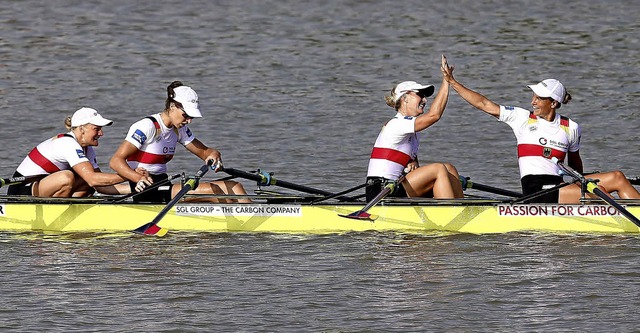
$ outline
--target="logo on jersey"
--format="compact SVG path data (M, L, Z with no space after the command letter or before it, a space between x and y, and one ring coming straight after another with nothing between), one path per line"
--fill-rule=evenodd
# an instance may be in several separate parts
M141 131L137 129L132 135L131 138L138 142L138 143L143 144L147 139L146 135Z
M505 106L505 109L508 110L512 111L516 109L515 108L514 106Z
M188 127L186 127L186 133L190 138L192 135L192 133Z
M77 148L76 152L79 158L86 158L86 156L83 150L81 149L78 150Z
M545 147L543 150L543 157L548 158L550 158L552 154L552 149L548 147Z
M539 139L539 143L542 145L546 145L548 142L546 138L542 137Z
M409 120L413 119L413 117L411 116L405 116L404 119Z

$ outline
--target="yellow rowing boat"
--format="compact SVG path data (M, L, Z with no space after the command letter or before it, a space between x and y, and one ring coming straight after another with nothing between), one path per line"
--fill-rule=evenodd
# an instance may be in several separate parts
M353 219L342 217L362 208L362 203L346 203L338 202L315 204L294 199L262 200L253 198L255 203L243 204L177 203L157 225L170 231L207 232L264 232L287 233L335 233L373 231L392 231L406 233L420 233L439 231L480 234L530 231L576 233L639 233L639 228L611 206L596 200L576 205L542 204L526 204L514 205L506 201L487 199L470 199L446 200L424 199L415 200L389 199L370 209L371 219ZM103 199L48 199L0 197L0 230L7 231L96 232L127 232L153 220L165 206L160 204L111 203ZM633 214L640 217L640 202L629 200L618 200Z

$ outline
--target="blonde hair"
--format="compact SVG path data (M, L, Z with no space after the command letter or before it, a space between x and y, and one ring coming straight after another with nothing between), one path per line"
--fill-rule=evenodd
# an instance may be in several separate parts
M397 86L396 84L391 90L389 95L384 96L386 104L396 110L398 110L400 106L401 101L402 100L398 98L396 102L395 90Z
M67 116L64 121L64 124L67 130L71 130L72 129L71 122L72 117L71 116Z

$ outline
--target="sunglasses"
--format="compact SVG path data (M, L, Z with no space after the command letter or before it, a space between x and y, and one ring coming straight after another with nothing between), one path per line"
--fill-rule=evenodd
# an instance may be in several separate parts
M420 98L423 99L427 97L425 96L424 95L424 94L420 92L410 91L408 92L411 93L412 93L416 95Z
M181 109L183 113L182 114L183 118L186 120L191 120L194 118L190 116L182 109Z

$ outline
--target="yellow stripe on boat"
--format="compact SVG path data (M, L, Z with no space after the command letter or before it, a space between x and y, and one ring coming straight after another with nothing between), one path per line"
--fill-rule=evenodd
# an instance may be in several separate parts
M612 207L600 202L580 205L531 204L519 205L490 201L477 203L463 199L440 202L436 200L410 204L385 204L374 207L368 212L377 217L374 221L350 219L338 216L349 214L362 208L362 204L331 204L313 205L296 203L286 204L178 204L157 224L172 231L219 232L331 233L356 232L373 230L418 233L433 231L446 231L478 234L523 231L586 233L639 233L638 227L620 214ZM107 204L90 202L78 203L63 202L59 203L6 202L0 204L0 230L11 231L24 231L28 230L70 232L115 232L130 231L152 220L165 205L131 204ZM640 203L633 202L624 204L627 209L636 216L640 216Z

